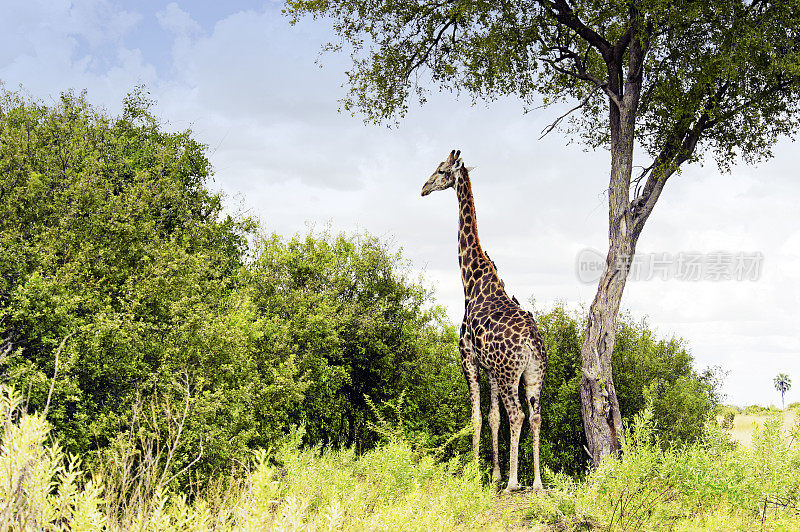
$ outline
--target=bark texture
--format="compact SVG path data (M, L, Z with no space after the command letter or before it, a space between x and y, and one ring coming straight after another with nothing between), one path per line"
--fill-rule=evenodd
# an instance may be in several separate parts
M611 159L611 173L608 191L609 203L609 249L603 274L589 312L586 334L582 348L582 378L580 388L583 419L588 451L593 466L597 467L604 456L615 454L620 450L623 433L621 415L613 380L611 359L615 343L616 323L621 300L639 232L636 227L629 197L632 172L635 125L642 81L641 71L644 54L641 41L636 36L636 21L634 18L629 32L634 36L626 45L630 45L627 65L622 64L624 46L618 45L605 51L604 56L608 70L609 112Z

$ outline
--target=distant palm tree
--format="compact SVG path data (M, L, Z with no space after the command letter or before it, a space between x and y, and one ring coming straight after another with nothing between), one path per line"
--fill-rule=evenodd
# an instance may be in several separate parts
M774 378L774 383L775 389L781 393L782 403L782 408L785 408L784 399L784 395L791 387L791 380L787 374L781 373Z

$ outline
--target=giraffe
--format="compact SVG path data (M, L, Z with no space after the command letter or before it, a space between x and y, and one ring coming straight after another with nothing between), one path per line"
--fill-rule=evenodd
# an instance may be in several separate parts
M474 457L478 461L481 424L479 368L484 368L489 382L491 403L488 419L492 436L493 482L501 479L498 455L498 434L500 419L498 396L502 400L509 419L510 431L510 450L509 475L506 493L518 489L518 451L520 435L525 416L519 399L519 382L523 377L530 414L529 418L534 458L534 490L542 488L539 460L540 397L546 369L546 354L542 340L532 314L521 309L515 298L509 297L493 263L482 249L478 238L475 208L468 168L463 165L459 151L453 150L423 186L421 194L425 196L434 191L455 187L459 204L458 256L465 297L465 312L460 332L459 348L462 368L469 386L473 432L472 444Z

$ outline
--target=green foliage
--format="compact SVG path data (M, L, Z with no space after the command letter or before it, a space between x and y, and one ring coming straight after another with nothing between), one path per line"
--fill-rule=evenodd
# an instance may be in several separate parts
M735 417L742 412L740 408L730 405L721 405L717 404L714 409L713 414L714 419L719 421L725 430L729 430L733 428L734 420Z
M557 305L547 313L536 311L536 320L543 338L548 357L547 370L542 394L541 463L556 471L564 470L572 474L582 472L586 464L585 454L583 450L584 438L579 391L581 376L580 355L584 325L574 313L570 313L563 305ZM532 457L527 449L522 453L525 458L524 471L528 472Z
M651 410L647 409L634 418L624 451L619 458L609 458L587 478L587 488L578 494L577 512L605 529L624 530L700 530L712 523L719 529L748 529L757 522L772 529L792 529L797 526L798 493L800 482L797 466L800 462L800 451L791 443L797 437L798 426L794 427L788 436L782 432L780 419L774 416L755 432L752 448L732 447L727 434L715 423L707 423L700 441L681 448L660 446ZM730 524L721 527L714 519ZM680 526L676 526L675 519L681 519Z
M457 460L442 464L427 456L420 456L400 442L391 442L358 457L351 451L321 453L312 449L301 451L291 446L284 447L275 457L280 463L281 478L273 498L295 509L294 522L312 521L333 522L333 529L376 530L435 530L472 529L477 518L490 507L493 499L493 491L480 483L480 475L472 462L462 467Z
M744 415L762 415L775 414L781 411L774 406L766 407L759 405L748 405L740 412Z
M432 87L490 101L502 96L517 96L529 106L572 99L582 102L569 129L595 147L608 144L608 117L609 93L620 99L630 83L643 79L632 111L636 114L635 134L642 147L654 158L661 154L669 160L684 149L687 157L696 157L704 149L712 150L721 168L728 168L736 155L752 160L770 155L770 147L777 137L796 129L800 81L800 49L797 44L800 10L794 2L704 1L597 2L592 0L557 3L541 1L522 3L462 2L431 3L421 1L377 3L360 0L286 0L286 11L293 22L305 15L331 18L339 40L326 46L327 51L348 48L354 63L348 73L350 91L343 101L345 109L362 112L367 120L381 122L404 115L414 95L422 104ZM643 56L641 70L620 78L635 52ZM694 145L680 145L696 132L700 150L693 155Z
M122 485L107 474L116 464L101 463L103 473L85 469L78 459L66 456L56 442L48 443L50 426L41 414L27 414L20 406L23 398L6 386L0 387L0 501L0 529L27 530L117 531L122 530L206 531L261 530L505 530L522 528L539 530L690 531L719 530L796 530L800 524L800 449L794 444L800 436L798 423L786 435L777 416L756 430L751 448L732 446L727 433L714 423L706 424L701 440L681 448L661 446L650 408L632 419L621 456L607 459L583 481L545 469L546 491L538 493L497 496L471 461L463 465L458 458L443 463L411 449L401 441L392 441L358 456L352 448L337 451L299 446L304 438L302 429L293 431L271 451L256 450L243 467L190 494L168 480L157 489L146 478L157 481L160 471L152 461L138 478L152 489L121 491Z
M311 235L286 240L274 235L259 242L256 260L251 269L254 302L265 321L264 340L280 360L293 359L308 385L305 396L289 413L289 422L306 426L306 442L366 450L376 443L377 434L368 427L373 418L367 400L389 407L403 392L402 415L405 431L437 444L463 426L468 418L464 400L466 389L458 364L457 337L453 326L446 321L443 309L432 305L431 294L409 279L408 267L402 263L399 252L393 253L376 238L363 235L352 236Z
M291 395L286 385L255 371L254 338L260 334L253 307L237 288L251 222L221 215L221 199L203 186L211 170L203 146L191 138L190 132L166 133L150 112L151 103L141 89L126 97L122 116L112 117L90 105L84 95L65 94L51 107L5 91L0 97L0 329L9 353L0 363L1 378L24 391L30 409L42 410L52 381L54 385L48 418L69 452L78 453L107 445L130 420L131 407L138 397L170 396L180 403L185 385L189 383L194 437L199 438L210 416L225 416L254 428L249 410L218 398L247 394L238 405ZM205 447L210 459L236 443L237 426L214 420L220 431ZM58 362L55 366L54 348L69 335Z
M714 409L714 414L717 416L721 416L726 417L730 415L734 416L744 412L740 407L734 405L730 405L718 404Z
M180 531L289 530L475 530L494 499L491 489L482 485L477 469L471 463L462 467L456 460L440 464L428 456L420 456L398 441L358 456L352 450L319 452L318 448L299 449L302 433L296 431L280 443L275 452L256 451L243 472L190 496L169 482L156 486L160 471L154 461L136 475L137 489L126 491L117 479L84 470L76 458L67 459L57 444L46 446L50 426L40 414L29 415L20 410L21 397L5 386L0 389L0 445L5 450L0 456L0 530L71 530L76 532L138 530ZM101 463L103 473L114 470L119 464Z
M48 444L49 425L41 414L28 415L21 409L22 397L11 388L1 385L0 390L0 447L3 451L0 455L0 500L2 504L0 511L0 530L56 530L52 523L70 523L70 529L75 531L102 530L107 521L101 510L102 504L102 485L84 478L79 460L75 456L67 457L57 443Z
M638 323L629 316L623 316L619 322L612 362L615 384L622 413L627 418L631 418L648 404L652 406L654 419L661 440L665 442L693 442L701 436L705 422L719 401L720 369L714 368L699 373L692 367L693 359L681 339L657 339L644 320Z
M188 132L167 133L151 114L151 103L140 88L126 99L121 117L110 117L89 104L84 95L66 94L52 107L4 91L0 107L0 378L24 391L29 409L41 412L49 399L47 418L68 452L97 458L90 450L127 453L121 446L167 438L180 418L181 435L172 465L177 472L198 458L194 473L206 479L250 449L276 444L291 425L306 425L308 443L369 450L377 441L365 395L384 407L406 391L403 415L406 430L418 434L430 446L438 445L466 424L465 387L458 366L455 331L397 253L373 237L321 234L289 239L257 234L255 222L222 215L221 198L204 187L211 170L204 149ZM249 238L257 243L252 251L246 246Z

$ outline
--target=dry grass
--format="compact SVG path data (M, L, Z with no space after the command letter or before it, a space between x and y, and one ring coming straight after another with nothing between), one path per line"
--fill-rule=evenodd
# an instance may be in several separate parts
M768 413L761 414L739 414L734 417L731 433L732 439L737 442L746 447L751 447L753 433L756 428L763 425L764 421L776 414ZM796 410L786 410L781 412L782 420L782 428L785 436L788 440L790 430L797 418L797 414Z

